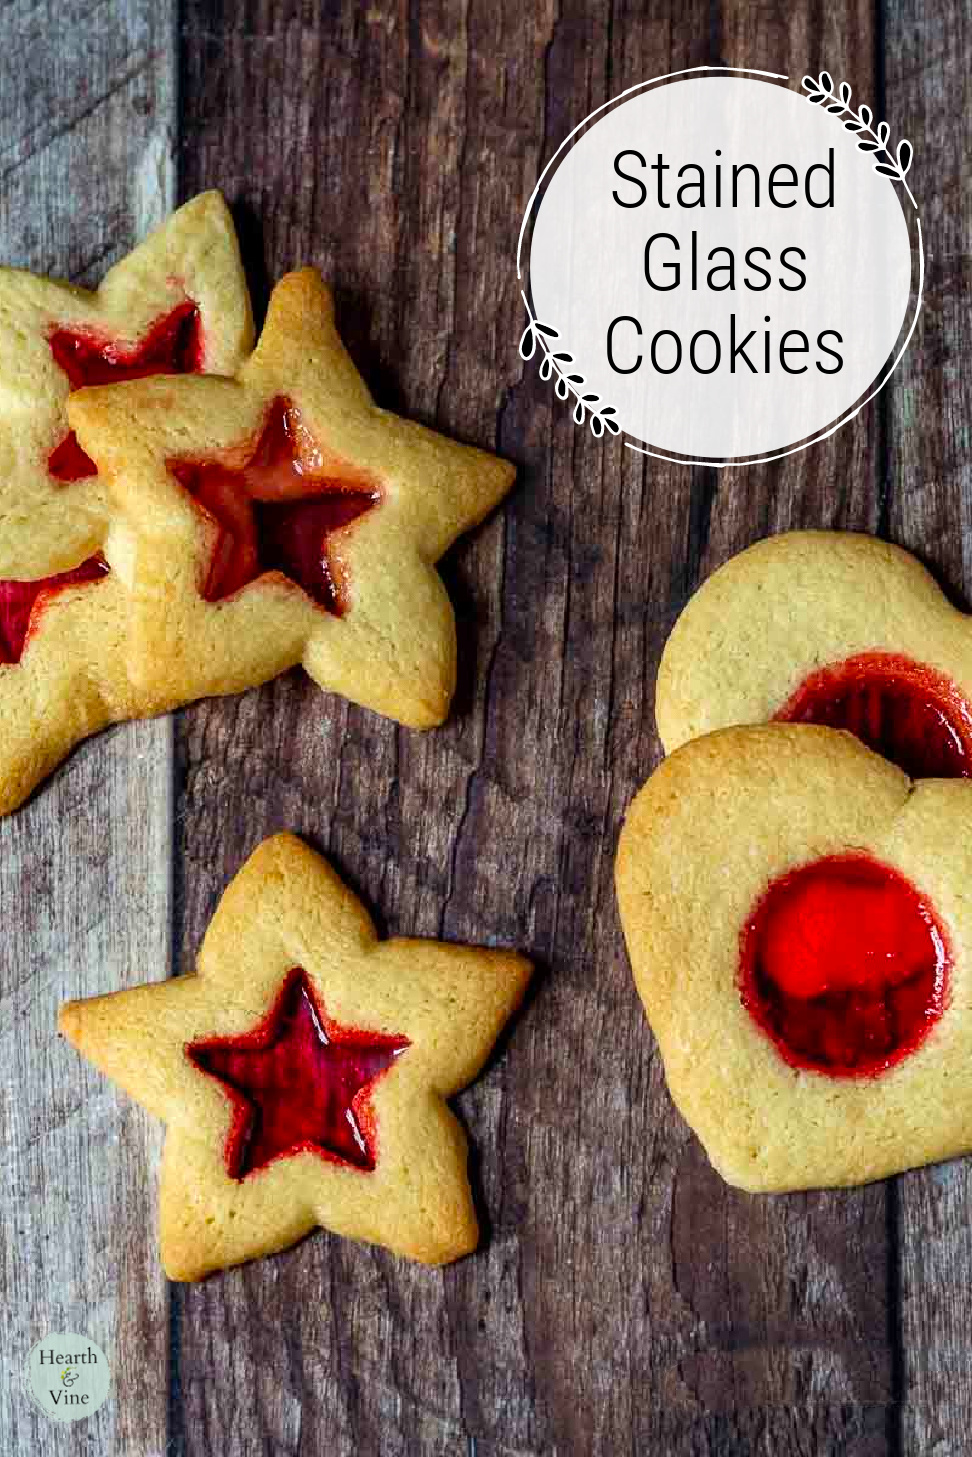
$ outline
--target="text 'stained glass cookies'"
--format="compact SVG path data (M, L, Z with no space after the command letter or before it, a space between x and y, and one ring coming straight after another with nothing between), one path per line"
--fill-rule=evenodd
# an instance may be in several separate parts
M259 847L223 895L199 954L197 973L63 1006L59 1028L86 1057L168 1125L163 1158L160 1203L162 1259L169 1277L185 1280L286 1247L318 1225L431 1264L452 1261L475 1248L479 1233L466 1171L467 1138L444 1101L475 1078L527 988L530 965L516 954L412 940L379 941L366 911L322 859L292 836L280 834Z
M129 666L134 683L160 707L247 688L300 663L319 684L411 726L428 727L443 721L455 686L456 646L453 610L434 564L459 534L481 520L509 489L514 471L506 463L377 408L337 335L330 291L309 268L286 276L273 292L259 345L232 380L163 377L80 391L70 401L70 422L83 449L96 461L124 522L109 558L131 594Z
M188 204L110 271L94 293L11 269L0 269L0 742L0 813L14 809L79 739L113 722L149 711L128 673L129 597L106 559L112 512L104 482L71 430L66 409L70 392L85 385L134 378L150 373L234 372L253 343L250 307L232 220L219 194L207 193Z

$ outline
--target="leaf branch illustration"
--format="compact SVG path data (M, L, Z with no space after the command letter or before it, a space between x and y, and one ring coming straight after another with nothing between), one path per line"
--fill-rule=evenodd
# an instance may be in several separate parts
M602 404L598 395L592 392L581 393L586 383L584 377L574 369L574 357L563 348L552 350L551 341L560 341L560 333L556 328L537 319L525 294L521 290L521 296L529 318L529 322L520 339L519 354L524 361L532 360L539 346L542 356L539 368L540 379L547 381L554 377L556 398L566 401L572 393L576 400L573 416L575 424L583 424L589 417L591 432L600 439L606 427L614 436L621 434L620 427L613 418L617 412L613 406Z
M893 153L890 148L890 127L886 121L880 122L875 129L873 114L868 106L862 104L856 112L850 105L852 88L844 81L835 92L833 79L828 72L822 71L816 79L808 75L803 77L802 85L807 94L808 101L841 118L846 129L856 134L857 144L862 151L872 154L876 172L902 184L913 206L918 207L905 179L913 159L913 147L909 141L901 139Z

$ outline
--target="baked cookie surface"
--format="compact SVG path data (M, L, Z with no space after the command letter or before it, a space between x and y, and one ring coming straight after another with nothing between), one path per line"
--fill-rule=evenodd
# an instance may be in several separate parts
M656 687L656 721L666 751L711 730L777 719L818 723L848 729L917 778L972 775L972 622L951 605L930 575L912 555L881 540L847 533L799 532L768 538L731 559L700 588L676 622L662 656Z
M140 707L127 676L127 605L121 584L109 573L103 554L97 553L79 567L50 579L47 584L0 581L0 815L14 811L81 739L117 721L136 716Z
M62 1006L58 1028L82 1054L168 1125L163 1159L160 1208L162 1259L170 1278L186 1280L289 1246L318 1225L428 1263L450 1262L475 1248L479 1233L466 1171L467 1138L444 1101L476 1077L526 988L531 966L516 954L404 939L379 942L365 909L320 857L291 835L281 833L260 845L224 893L199 953L197 973Z
M461 533L481 520L509 489L515 472L507 463L376 408L343 346L334 323L332 295L313 269L286 275L273 292L260 344L232 381L197 377L143 380L110 388L81 390L69 400L71 425L109 483L127 526L107 552L132 594L130 671L136 684L165 706L254 686L301 662L318 684L411 726L428 727L444 720L457 673L452 606L433 564Z
M804 724L722 730L685 744L658 768L629 807L617 852L616 885L623 928L636 983L662 1056L671 1096L727 1182L754 1192L861 1183L972 1149L972 909L967 890L972 870L972 796L961 781L928 780L917 783L848 734Z
M69 393L86 383L104 383L146 373L198 371L232 374L253 345L250 305L232 219L220 194L209 191L186 204L110 270L94 293L9 267L0 272L0 579L42 578L77 566L103 545L111 505L91 461L72 436L66 410Z
M235 370L253 342L250 306L232 220L219 193L207 193L187 204L110 271L95 294L14 270L0 269L0 566L0 814L14 810L79 740L114 722L153 711L153 701L132 688L128 672L129 601L103 552L112 510L103 482L71 432L66 411L67 392L87 379L115 379L152 370Z

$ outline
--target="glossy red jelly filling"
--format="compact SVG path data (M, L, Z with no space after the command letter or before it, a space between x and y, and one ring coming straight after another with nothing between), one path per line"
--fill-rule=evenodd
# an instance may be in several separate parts
M203 348L200 315L195 303L188 299L158 320L138 345L128 346L95 332L56 328L48 336L54 362L66 373L72 391L84 386L109 384L159 374L192 373L202 370ZM48 458L48 472L60 481L73 481L96 475L96 467L80 446L72 430L59 444Z
M49 455L47 466L49 475L59 481L68 483L91 477L97 474L97 467L80 445L72 429Z
M803 682L776 717L785 721L814 723L849 730L869 746L904 769L911 777L972 777L972 708L955 684L938 671L898 654L865 653L815 672Z
M375 1127L367 1093L410 1044L404 1038L339 1029L327 1021L304 971L295 967L289 974L267 1019L253 1031L236 1037L215 1038L188 1044L185 1051L193 1064L220 1082L234 1105L234 1119L224 1152L230 1177L240 1180L276 1159L307 1150L368 1172L375 1168Z
M62 573L31 581L0 580L0 665L11 665L19 662L33 626L44 606L56 594L70 587L96 582L108 575L109 569L104 558L99 552L75 568Z
M815 860L774 881L756 905L741 937L740 991L743 1004L789 1064L842 1077L874 1075L904 1058L921 1044L944 1009L951 963L946 936L929 902L899 872L857 853Z
M254 444L215 460L172 459L166 464L174 476L216 523L219 531L201 591L205 601L214 602L228 597L265 572L278 571L300 586L317 605L339 616L346 608L344 587L329 553L328 538L378 504L381 496L374 483L342 467L341 472L308 470L303 462L319 453L308 437L295 405L280 397L271 405L264 427Z

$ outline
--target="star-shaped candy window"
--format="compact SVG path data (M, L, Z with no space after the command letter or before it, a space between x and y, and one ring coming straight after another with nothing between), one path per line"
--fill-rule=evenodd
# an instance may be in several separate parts
M271 1015L257 1029L241 1036L190 1043L186 1050L191 1062L224 1085L234 1108L234 1121L225 1149L226 1167L232 1178L243 1178L278 1158L309 1150L366 1171L375 1168L373 1122L366 1098L373 1084L409 1046L405 1039L379 1035L348 1034L346 1030L330 1027L304 971L296 967L285 981Z
M452 606L433 565L458 535L482 519L509 489L514 474L509 464L376 407L335 330L332 296L314 269L285 276L273 293L260 343L232 381L192 377L149 379L74 394L68 412L83 449L95 460L125 520L127 538L114 546L131 595L131 672L136 682L172 704L250 687L301 663L319 684L410 725L427 728L445 718L455 682L456 644Z
M252 346L253 332L249 301L232 220L219 193L209 192L187 203L108 273L94 293L12 268L0 268L0 460L0 579L43 578L76 567L102 547L111 507L93 464L71 433L66 407L70 393L83 386L185 370L232 374Z
M235 369L253 342L249 303L232 222L221 197L210 192L188 204L110 271L95 294L10 269L0 269L0 460L0 718L5 726L0 746L0 814L14 809L80 739L115 721L164 707L149 694L133 689L127 669L128 598L102 550L113 511L93 465L71 433L65 404L71 389L159 372Z
M315 448L295 406L283 396L272 401L264 426L253 445L215 460L172 459L166 462L171 473L217 524L217 532L201 589L204 600L211 603L230 596L264 573L277 572L298 585L319 606L338 614L343 608L339 581L329 558L328 539L380 502L380 491L364 478L356 489L349 478L330 480L325 472L314 473Z
M479 1234L466 1172L467 1139L444 1101L475 1078L526 990L530 965L516 954L412 940L379 941L363 907L321 858L286 833L263 842L224 893L200 951L196 973L63 1006L58 1027L85 1056L167 1124L160 1195L162 1260L171 1278L189 1279L290 1245L318 1225L432 1264L453 1260L475 1247Z

